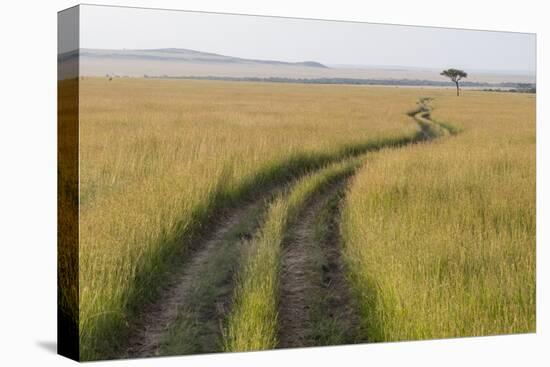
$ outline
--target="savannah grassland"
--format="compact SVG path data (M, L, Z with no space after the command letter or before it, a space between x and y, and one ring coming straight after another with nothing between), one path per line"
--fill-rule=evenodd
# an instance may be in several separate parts
M531 332L535 330L535 105L535 96L514 94L488 94L469 92L457 99L438 91L432 94L435 99L433 117L436 121L450 122L463 131L455 137L425 145L384 151L360 170L349 187L345 202L341 227L345 245L344 255L349 265L349 276L359 304L364 335L371 341L386 341Z
M346 273L363 328L361 340L376 341L534 331L535 308L535 147L534 96L466 91L459 99L450 90L203 81L87 78L80 81L80 187L79 322L82 359L95 359L113 355L144 304L155 298L171 267L192 254L189 250L216 220L221 209L238 207L242 201L276 187L287 187L266 207L265 220L251 242L252 249L241 264L231 312L224 323L222 350L270 349L277 345L277 291L281 248L288 223L297 220L299 210L314 193L337 178L356 173L346 191L340 224ZM426 143L397 147L415 140L419 128L406 113L414 108L420 97L433 96L433 119L461 128L461 134Z
M80 109L80 231L80 334L83 357L95 357L96 351L110 348L112 330L124 330L133 305L153 297L163 271L176 253L190 244L180 240L200 230L219 206L237 204L242 197L311 168L319 167L346 154L353 149L364 149L379 142L413 136L416 130L415 126L403 112L415 105L417 95L411 91L345 87L214 82L117 79L111 81L87 78L81 82Z

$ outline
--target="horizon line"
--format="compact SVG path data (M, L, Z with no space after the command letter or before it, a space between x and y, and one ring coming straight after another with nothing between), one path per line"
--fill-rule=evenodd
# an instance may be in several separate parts
M215 52L205 51L183 47L166 47L144 48L108 48L86 47L80 47L79 50L85 49L94 50L119 51L148 51L171 50L184 50L219 56L234 58L243 60L260 61L269 61L293 64L308 62L315 62L329 68L337 67L380 68L393 68L416 69L445 69L451 66L417 66L405 65L387 64L383 65L379 64L365 64L343 63L325 63L320 61L314 60L289 61L277 59L250 58L238 56L223 54ZM536 70L504 69L470 68L463 68L461 69L469 69L477 72L494 73L517 73L520 75L536 76Z

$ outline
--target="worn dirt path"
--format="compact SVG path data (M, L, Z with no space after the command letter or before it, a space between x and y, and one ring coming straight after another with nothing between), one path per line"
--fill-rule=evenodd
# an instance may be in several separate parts
M344 178L324 192L311 199L302 212L299 218L289 231L289 239L285 245L282 260L282 268L280 278L279 325L279 348L286 348L357 342L356 336L359 319L352 304L349 290L345 276L344 264L341 258L341 243L339 231L339 210L338 203L331 203L343 188L348 179ZM431 98L421 98L418 102L418 108L409 114L419 124L420 130L417 141L428 141L451 133L446 127L431 120ZM315 232L319 225L326 227L324 236L319 239ZM323 210L328 210L329 219L322 223Z
M340 238L338 233L337 214L329 207L332 201L338 198L338 194L343 188L348 179L344 178L326 190L312 198L302 211L299 218L290 228L289 239L284 246L280 279L279 330L279 347L286 348L322 345L324 339L318 340L320 331L319 322L329 327L345 328L347 334L351 332L357 319L351 306L342 262L340 258ZM319 222L323 211L331 216L328 222ZM326 227L320 239L318 231L320 225ZM351 341L350 335L344 335L340 342ZM340 334L331 330L332 334Z
M164 337L176 320L179 312L182 308L188 306L201 274L208 266L208 262L215 257L223 254L215 254L222 246L228 234L241 223L242 219L257 211L266 201L266 196L258 199L230 212L220 221L215 230L195 252L189 256L187 261L171 277L170 284L166 284L157 300L144 309L142 320L129 339L129 344L125 354L132 357L146 357L159 355L161 345ZM209 305L216 310L214 314L211 310L204 310L215 324L224 317L232 292L232 287L225 286L223 291L216 295L215 304ZM207 340L211 343L216 340L221 332L221 328L216 327L212 328L204 328L207 335L201 335L202 338ZM245 242L251 233L242 233ZM226 285L232 279L226 279L220 286ZM226 277L231 278L233 274L226 274Z
M290 239L286 242L283 250L280 283L279 326L279 346L283 348L304 346L308 345L309 315L309 294L319 291L320 285L313 281L315 277L315 267L313 263L312 254L316 219L323 207L327 204L332 192L334 192L335 188L323 195L319 195L306 206L299 216L296 223L290 229Z
M243 224L243 219L258 212L273 194L274 189L258 198L226 213L214 228L213 232L198 244L195 249L169 277L170 281L164 285L157 300L140 311L141 318L133 328L122 357L144 357L171 354L212 352L219 351L217 342L221 336L221 324L229 310L233 288L234 269L240 261L234 254L226 259L231 265L215 279L216 284L209 285L213 290L211 295L203 298L203 304L194 304L198 287L203 287L206 280L199 281L225 254L226 249L246 243L256 229L248 225L240 240L228 240L226 236ZM314 241L315 223L322 210L344 185L344 179L309 202L298 221L291 230L291 240L286 246L282 265L279 339L281 347L307 346L315 344L309 340L312 322L308 294L328 294L330 310L326 316L334 321L334 315L339 315L339 319L353 323L354 318L349 298L340 256L340 245L336 212L326 238L318 243ZM187 313L194 319L195 334L188 334L195 345L189 348L183 345L173 347L170 353L161 350L168 334L179 321L178 317L188 307L191 311ZM429 99L421 99L418 110L410 114L420 126L422 135L413 142L433 139L438 136L431 133ZM313 260L309 252L313 245L321 246L317 250L323 264L320 281L311 280L317 275L319 258ZM227 241L234 241L227 246Z

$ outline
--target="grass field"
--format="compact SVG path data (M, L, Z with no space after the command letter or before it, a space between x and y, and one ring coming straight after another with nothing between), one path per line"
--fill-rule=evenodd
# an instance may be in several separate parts
M433 92L434 118L440 121L450 121L462 129L462 134L430 144L380 152L376 160L370 161L355 177L346 197L341 225L350 278L361 312L364 339L372 341L389 341L530 332L535 330L535 102L533 95L468 92L459 98L453 98L442 92Z
M177 253L184 252L189 243L180 243L183 237L189 242L215 215L217 208L236 204L244 196L351 153L389 142L408 139L416 133L416 127L403 112L413 107L418 96L416 91L403 89L373 89L342 86L319 86L190 81L116 79L112 81L87 78L81 82L80 127L80 215L81 244L80 251L80 335L83 358L93 358L115 347L118 333L126 327L134 309L145 300L154 298L156 286L163 280L162 275Z
M257 206L223 234L223 243L196 272L185 275L206 288L190 290L195 307L170 314L173 324L161 340L161 354L264 349L278 346L279 278L287 230L309 200L331 182L350 175L365 161L346 192L340 226L345 246L342 251L348 283L363 327L361 339L377 341L524 331L534 330L534 223L535 219L534 100L531 95L466 92L458 99L452 90L178 80L86 78L80 81L80 188L79 315L81 358L87 360L118 356L146 304L158 299L173 270L195 256L211 229L228 222L222 214L279 189L273 200L262 199ZM447 136L429 143L416 144L422 131L408 114L422 97L431 97L436 121L461 131L457 136ZM203 306L217 304L221 287L225 294L235 280L230 305L205 325L217 332L204 332L196 322ZM247 251L236 250L233 244L242 243L242 226L256 230L249 240L246 232ZM202 337L208 338L202 346L191 345ZM263 218L260 224L249 221L253 217Z

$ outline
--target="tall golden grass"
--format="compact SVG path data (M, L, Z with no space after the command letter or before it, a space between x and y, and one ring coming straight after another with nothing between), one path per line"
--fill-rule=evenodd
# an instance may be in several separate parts
M381 152L364 166L354 178L346 198L341 225L345 246L344 254L349 268L349 277L361 311L364 338L370 341L389 341L530 332L535 330L535 102L534 95L466 91L459 99L450 92L433 90L426 94L435 98L433 118L442 122L450 122L462 129L461 134L432 143Z
M397 340L528 331L534 330L535 310L534 252L535 244L535 136L533 96L466 91L459 99L446 90L206 81L86 78L80 82L80 175L79 322L82 359L96 359L111 355L118 347L139 307L153 298L172 264L179 262L215 219L221 208L237 205L244 199L345 158L375 148L412 141L419 130L405 112L412 110L420 97L435 96L433 117L444 125L448 122L463 131L456 137L446 137L437 143L384 151L369 159L349 190L341 223L350 280L362 310L364 333L368 340ZM276 297L276 280L266 285L263 307L248 308L247 300L258 300L256 288L246 283L260 274L252 270L242 276L225 340L227 350L247 350L274 347L276 326L271 323ZM285 223L288 213L297 211L305 195L294 194L301 200L292 204L281 197L268 212L275 224ZM277 259L277 247L269 246L266 259ZM261 332L258 338L246 328L256 322ZM276 262L263 268L266 278L276 270ZM75 284L60 273L60 284Z
M385 142L410 140L417 128L404 113L416 103L420 91L408 89L337 86L247 83L206 81L115 79L110 82L104 79L87 78L80 82L80 247L79 257L80 283L79 295L81 359L97 359L113 353L139 305L153 297L170 264L185 255L185 251L214 218L218 208L235 204L246 195L264 190L267 186L282 182L308 170Z

